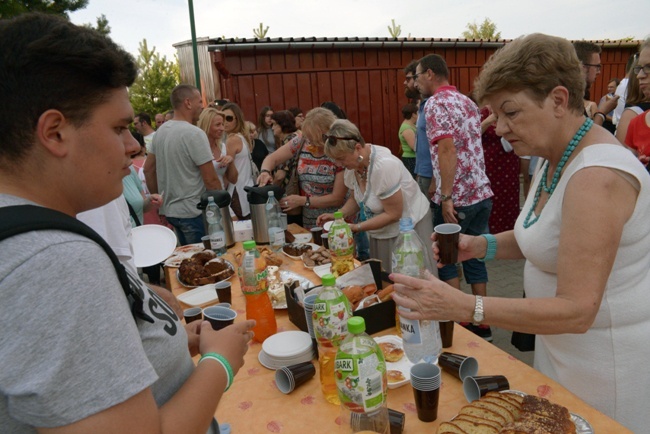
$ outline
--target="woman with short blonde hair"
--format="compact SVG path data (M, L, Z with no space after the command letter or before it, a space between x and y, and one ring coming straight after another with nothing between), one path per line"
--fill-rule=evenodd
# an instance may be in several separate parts
M341 210L345 217L354 217L361 210L366 219L350 226L353 232L367 232L369 240L370 257L381 260L383 268L390 272L392 268L392 255L397 237L400 233L399 222L402 217L410 218L418 235L426 243L433 231L431 211L428 200L404 164L385 147L366 143L355 124L347 120L336 120L325 136L325 154L335 161L337 165L345 168L344 181L350 192L349 198ZM426 268L435 274L436 268L429 248L424 251ZM334 218L332 213L325 213L318 217L318 226Z
M302 226L309 229L315 226L317 218L320 214L332 212L337 209L344 203L346 190L343 179L343 170L335 164L333 160L325 155L323 136L336 119L332 112L323 108L314 108L308 112L302 126L303 137L297 136L274 152L264 160L258 182L260 186L273 182L273 169L295 157L296 160L300 194L281 197L280 204L285 213L297 207L302 207Z

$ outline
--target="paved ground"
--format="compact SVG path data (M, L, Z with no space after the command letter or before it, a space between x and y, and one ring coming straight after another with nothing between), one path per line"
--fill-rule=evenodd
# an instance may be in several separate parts
M489 283L487 288L488 296L495 296L515 298L521 298L523 294L523 272L524 260L496 260L487 263ZM534 352L521 352L510 343L512 332L503 329L492 327L493 340L493 344L531 366L532 366ZM461 287L465 293L471 293L470 286L463 281Z

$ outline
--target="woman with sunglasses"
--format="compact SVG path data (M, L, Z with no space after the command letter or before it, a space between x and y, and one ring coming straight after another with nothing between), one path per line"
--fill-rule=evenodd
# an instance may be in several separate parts
M229 185L237 182L238 175L237 170L234 164L234 155L227 155L227 149L223 140L224 136L224 131L225 113L214 108L205 108L201 114L197 126L207 133L213 157L212 161L222 186L225 188Z
M253 186L254 182L254 164L251 157L251 146L247 138L248 134L245 123L243 114L240 107L236 103L229 102L223 106L222 110L224 114L224 129L227 134L226 145L227 155L235 155L234 164L238 173L237 183L228 185L227 191L231 196L231 208L239 220L248 219L250 215L250 208L244 187Z
M317 219L320 214L334 212L344 203L347 190L344 184L342 169L336 165L332 159L325 155L323 136L336 119L332 112L323 108L315 108L308 112L302 126L303 138L296 137L268 156L264 161L257 181L260 186L266 185L273 182L273 169L287 162L293 158L297 158L297 173L299 181L300 194L285 196L280 201L281 208L286 212L298 207L302 207L303 227L308 229L317 226Z
M363 208L365 220L350 226L353 232L367 232L370 243L370 257L381 260L384 268L388 271L392 271L392 253L399 231L399 220L404 217L410 217L415 225L415 230L423 241L428 240L433 232L431 213L428 200L418 187L417 183L399 158L393 156L389 149L385 147L366 143L355 125L347 120L336 120L325 137L325 153L339 165L345 168L344 181L351 194L345 204L341 209L344 216L354 216ZM435 273L436 268L433 261L431 252L429 248L424 251L426 268ZM333 219L333 214L326 213L318 217L319 226Z

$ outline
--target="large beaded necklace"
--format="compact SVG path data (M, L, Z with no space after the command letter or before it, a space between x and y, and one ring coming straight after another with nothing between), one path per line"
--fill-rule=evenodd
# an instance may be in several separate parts
M537 188L532 205L528 212L523 224L524 228L528 228L538 221L541 215L541 211L531 220L534 211L539 201L542 189L548 194L550 198L557 186L564 166L584 136L589 131L593 124L593 119L587 118L569 143L558 164L552 179L550 187L547 187L547 179L549 167L549 162L547 161Z

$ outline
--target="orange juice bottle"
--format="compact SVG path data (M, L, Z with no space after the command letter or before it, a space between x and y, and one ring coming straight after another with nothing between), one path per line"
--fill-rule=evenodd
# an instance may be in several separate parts
M257 323L253 329L254 335L253 340L260 343L270 336L277 332L277 324L273 308L270 299L268 295L266 262L257 249L255 241L250 240L243 243L245 251L239 269L239 274L242 291L246 299L246 315L247 319L254 319Z

